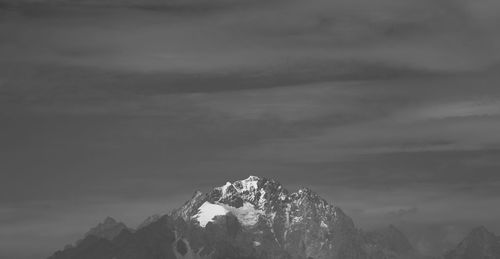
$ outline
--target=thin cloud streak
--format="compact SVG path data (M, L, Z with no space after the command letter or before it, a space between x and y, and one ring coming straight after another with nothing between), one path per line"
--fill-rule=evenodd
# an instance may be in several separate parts
M479 22L472 7L452 0L448 3L431 1L410 1L404 4L389 0L376 3L365 1L316 1L306 3L298 1L272 2L248 8L210 13L206 15L164 15L160 12L152 12L129 9L112 11L107 16L100 12L68 10L74 13L72 17L57 15L41 15L32 20L17 15L2 26L2 30L10 35L2 52L5 59L20 62L53 62L61 64L135 71L226 72L241 69L265 70L296 63L325 61L336 62L349 60L361 63L376 62L410 67L417 70L456 71L481 69L497 62L496 49L498 36ZM37 46L26 44L37 39ZM65 23L54 23L58 19L66 19ZM283 14L277 19L276 12ZM85 18L93 15L92 21ZM415 27L415 32L406 28Z

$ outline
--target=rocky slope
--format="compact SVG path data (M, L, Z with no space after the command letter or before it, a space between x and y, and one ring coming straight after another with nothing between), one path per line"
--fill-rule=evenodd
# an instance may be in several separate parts
M116 236L110 240L96 235L89 235L75 247L56 252L50 259L86 259L113 258L120 259L195 258L291 258L367 259L420 258L401 232L392 226L386 229L365 233L357 229L351 219L339 208L328 203L314 192L308 189L302 189L291 193L275 180L251 176L248 178L218 187L205 194L198 192L180 208L167 215L147 221L135 231L124 229Z
M128 229L126 225L125 224L121 222L117 222L114 218L110 217L107 217L104 221L100 223L96 226L95 227L90 229L85 235L85 237L92 236L109 240L112 240L121 233L122 230Z
M496 236L483 227L479 227L472 230L465 238L462 242L460 242L456 248L446 253L444 256L445 259L500 259L500 238Z

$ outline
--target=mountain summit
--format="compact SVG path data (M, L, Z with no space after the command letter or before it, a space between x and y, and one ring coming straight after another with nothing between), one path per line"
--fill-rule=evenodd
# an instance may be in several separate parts
M341 209L330 204L313 191L305 188L291 193L275 180L253 176L245 179L227 183L206 193L196 192L190 200L170 214L149 220L135 231L124 229L115 237L110 240L95 235L89 236L76 247L57 252L49 259L104 259L114 258L118 259L197 258L249 258L332 259L366 259L417 258L418 256L402 233L393 226L381 231L365 233L357 229L351 219Z
M463 241L459 243L457 247L444 255L445 259L500 259L500 237L498 237L494 234L488 231L485 227L481 226L474 229L465 237Z
M85 235L85 237L90 236L94 236L99 238L103 238L109 240L111 240L117 236L123 230L127 229L127 227L124 223L120 222L117 222L114 218L110 217L107 217L104 221L100 223L96 226L88 231Z
M204 195L200 193L195 194L193 198L178 210L173 213L174 217L180 217L203 228L216 221L218 217L230 215L236 218L245 234L250 235L254 245L254 249L258 251L270 249L283 250L302 257L323 258L332 258L347 253L353 258L363 258L362 240L351 219L339 208L329 204L314 192L309 189L302 189L291 193L275 180L251 176L246 179L237 181L233 183L228 182L224 185L216 188ZM348 246L352 247L349 251L345 250Z

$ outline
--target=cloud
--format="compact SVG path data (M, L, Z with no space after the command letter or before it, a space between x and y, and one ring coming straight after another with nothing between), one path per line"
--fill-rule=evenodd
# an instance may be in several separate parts
M299 68L308 66L319 67L325 63L342 65L347 61L362 64L381 64L390 67L405 67L418 71L452 72L467 70L479 70L497 62L497 36L475 19L480 13L476 4L462 4L458 1L408 1L402 2L387 0L374 2L366 1L331 1L317 0L306 2L291 0L247 5L243 1L240 8L215 10L202 14L185 12L173 13L166 9L166 13L132 9L107 10L108 14L90 9L43 12L31 20L22 15L14 15L1 28L10 35L2 48L5 59L20 62L37 62L94 67L112 70L151 72L157 71L226 73L242 70L264 71L286 69L291 63ZM35 46L28 43L35 40L39 43ZM71 17L63 14L72 11ZM62 19L65 23L54 23Z
M498 204L499 104L497 63L499 58L498 3L492 0L469 1L463 0L415 1L380 0L290 1L235 1L229 8L222 1L203 9L193 3L183 6L165 6L156 10L141 8L51 7L2 9L0 63L1 153L3 157L0 196L0 235L11 241L1 247L16 252L30 239L31 251L51 250L76 237L99 219L109 215L127 215L123 221L136 223L158 208L169 210L186 200L194 189L205 189L254 174L276 178L292 188L303 184L317 191L328 200L348 211L361 227L374 227L399 221L414 226L426 224L443 227L444 220L463 227L478 222L490 222L498 230L498 212L492 204ZM41 237L33 234L33 229L45 235Z
M312 123L322 121L322 127L291 139L284 138L266 142L250 151L252 157L259 153L256 159L270 157L284 161L331 161L357 155L371 155L384 154L459 151L498 149L500 142L495 133L500 127L497 122L500 111L495 91L491 89L484 91L470 92L470 96L456 95L436 92L430 99L427 95L427 88L420 88L420 92L407 86L400 85L398 91L411 91L400 95L391 88L391 94L386 94L389 86L377 86L377 90L373 92L369 83L345 85L331 83L322 87L303 89L301 94L290 95L298 98L288 100L284 94L277 95L282 101L273 100L271 93L265 96L255 95L255 99L250 95L233 95L235 109L225 106L225 110L238 116L245 116L240 109L262 115L267 110L272 110L276 116L294 116L286 114L298 114L295 118ZM400 100L400 102L383 103L385 99ZM280 110L280 106L287 109L296 108L299 112L292 110ZM410 95L411 101L404 103ZM251 106L244 106L247 100ZM214 108L225 102L218 102ZM302 112L308 115L308 117L301 116ZM246 98L239 101L238 96ZM270 104L273 109L266 109ZM393 82L395 87L399 82ZM286 92L293 94L294 90ZM448 90L453 91L451 85ZM458 90L462 87L457 85Z
M407 117L411 120L434 120L453 119L471 117L492 117L500 115L500 101L491 97L486 97L481 100L472 100L452 102L429 105L413 111L413 114L401 114L401 120Z

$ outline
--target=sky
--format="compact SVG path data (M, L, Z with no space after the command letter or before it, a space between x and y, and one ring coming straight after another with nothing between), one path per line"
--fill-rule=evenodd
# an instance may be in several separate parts
M16 259L42 258L78 239L91 227L109 215L133 227L152 214L167 213L189 199L195 190L204 190L253 175L276 179L290 190L307 186L351 216L359 228L370 229L393 224L401 228L422 253L438 254L460 240L470 228L483 225L500 234L500 87L500 31L500 2L493 0L280 0L258 1L240 0L141 1L137 0L79 1L56 0L50 1L0 0L0 257Z

